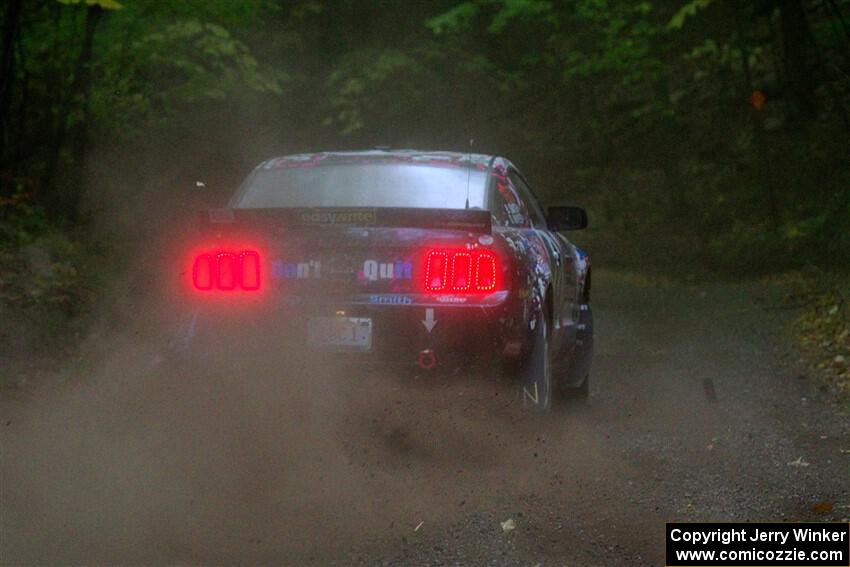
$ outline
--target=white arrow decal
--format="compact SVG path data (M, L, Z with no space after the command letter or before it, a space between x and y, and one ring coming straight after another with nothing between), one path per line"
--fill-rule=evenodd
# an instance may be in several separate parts
M436 324L438 322L434 318L434 308L427 308L425 311L425 318L422 322L426 329L430 333Z

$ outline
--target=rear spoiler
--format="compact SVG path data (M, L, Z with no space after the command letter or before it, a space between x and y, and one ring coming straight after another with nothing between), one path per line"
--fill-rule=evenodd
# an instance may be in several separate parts
M202 211L200 215L201 227L211 229L243 228L247 225L252 227L277 228L297 228L327 226L420 228L453 230L480 233L490 233L492 229L491 213L485 210L475 209L376 208L269 208L247 209L225 208Z

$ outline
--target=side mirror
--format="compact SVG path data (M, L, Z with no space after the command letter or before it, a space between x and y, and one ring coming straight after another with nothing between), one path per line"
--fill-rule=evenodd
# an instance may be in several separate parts
M588 224L587 214L583 208L568 206L558 206L548 208L548 221L549 229L555 231L561 231L578 230L586 228Z

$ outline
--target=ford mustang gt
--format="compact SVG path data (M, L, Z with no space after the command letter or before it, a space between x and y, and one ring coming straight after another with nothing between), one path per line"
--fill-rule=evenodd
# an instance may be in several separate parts
M288 343L298 348L335 352L347 357L403 360L427 370L442 366L495 365L509 369L523 404L544 411L565 399L587 397L593 337L590 297L591 270L589 257L562 234L587 226L586 213L579 207L554 207L544 210L524 177L510 161L500 156L443 152L373 150L290 155L269 159L253 169L226 207L201 213L201 236L183 266L187 302L191 305L193 332L222 314L222 306L238 303L255 307L238 313L284 332Z

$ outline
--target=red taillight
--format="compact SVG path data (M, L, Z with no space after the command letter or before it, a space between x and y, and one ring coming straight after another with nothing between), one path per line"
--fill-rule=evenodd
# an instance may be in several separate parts
M223 290L231 290L235 289L237 285L238 273L237 259L235 255L231 253L223 253L217 254L217 288Z
M251 291L260 289L260 267L259 254L254 251L245 251L240 254L241 280L242 289Z
M476 250L431 250L426 254L424 274L426 291L431 292L456 293L484 293L495 291L498 285L498 258L493 252Z
M467 252L457 252L453 254L452 265L451 287L455 291L463 292L471 290L472 284L473 263L471 254Z
M214 284L215 264L215 260L211 255L203 254L196 258L193 265L193 283L196 289L201 290L211 290Z
M425 286L428 291L442 291L446 289L447 283L448 266L449 264L447 252L439 251L430 251L426 257L425 282Z
M476 289L483 292L496 290L497 284L497 260L495 254L488 252L481 252L477 257L475 273L475 278L474 278Z
M255 251L242 251L238 253L225 251L209 254L202 254L196 257L193 264L192 277L193 284L196 289L203 291L215 289L227 291L239 289L249 291L254 291L260 289L260 263L259 254Z

